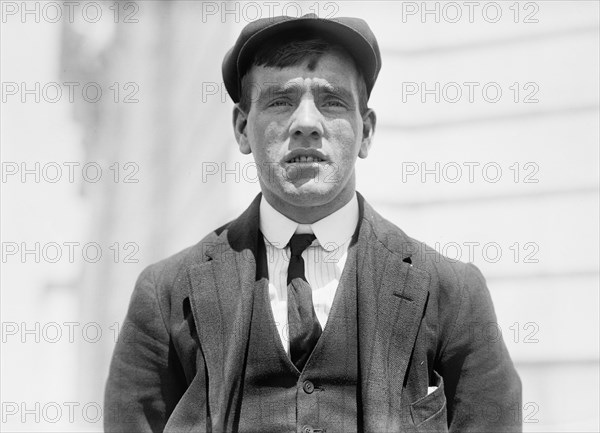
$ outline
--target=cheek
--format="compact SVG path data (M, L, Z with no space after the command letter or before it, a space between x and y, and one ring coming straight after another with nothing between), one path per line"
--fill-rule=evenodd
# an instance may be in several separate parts
M360 135L360 128L362 124L359 119L349 118L339 118L329 122L328 127L332 133L347 140L355 139L356 137Z
M280 143L285 140L286 136L286 129L280 124L276 122L271 122L264 126L263 133L263 139L266 144L273 144Z
M254 139L262 143L267 142L271 142L276 140L280 138L285 131L285 127L279 122L273 120L263 119L259 116L250 122L249 130Z
M276 122L265 122L255 121L249 131L252 151L256 159L263 161L280 161L281 154L285 152L286 130L283 126Z
M330 140L335 146L335 152L347 159L351 158L353 154L358 154L358 150L360 145L361 137L357 123L346 120L339 119L329 124Z

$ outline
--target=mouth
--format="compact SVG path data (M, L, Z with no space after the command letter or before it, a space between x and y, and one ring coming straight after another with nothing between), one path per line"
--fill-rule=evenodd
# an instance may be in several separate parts
M326 162L326 160L319 157L305 156L300 156L289 159L285 162L290 163L311 163L315 162L317 163Z
M322 154L318 151L313 149L296 149L289 153L283 160L284 163L291 164L300 164L307 163L305 164L320 163L327 163L328 159Z

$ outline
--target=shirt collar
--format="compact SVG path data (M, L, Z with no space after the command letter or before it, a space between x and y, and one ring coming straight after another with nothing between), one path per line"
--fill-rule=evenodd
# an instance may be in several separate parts
M338 248L349 240L355 231L359 217L359 208L356 193L349 202L337 211L312 224L299 224L283 215L269 204L266 199L262 198L260 204L260 230L268 241L274 246L281 249L285 248L294 233L314 233L321 246L328 251L332 251Z

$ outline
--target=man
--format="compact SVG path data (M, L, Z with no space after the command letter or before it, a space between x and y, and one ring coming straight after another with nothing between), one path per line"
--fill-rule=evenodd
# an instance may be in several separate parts
M355 161L369 155L377 117L366 104L382 64L377 42L365 21L355 18L321 19L310 15L298 18L261 19L246 26L223 62L223 80L234 103L234 131L241 153L254 155L262 192L239 218L212 232L198 244L146 269L139 278L113 359L106 391L105 426L108 431L372 432L437 431L520 431L521 385L502 339L484 339L479 329L497 324L492 303L482 275L473 265L447 260L379 216L355 190Z

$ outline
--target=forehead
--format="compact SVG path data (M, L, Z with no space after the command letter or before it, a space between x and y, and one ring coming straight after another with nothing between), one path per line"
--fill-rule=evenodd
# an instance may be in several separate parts
M359 74L352 59L343 52L331 51L322 54L318 57L310 56L295 65L283 67L253 66L247 75L252 85L252 93L260 92L264 89L271 89L275 87L304 86L317 89L325 87L330 88L343 89L357 95Z

